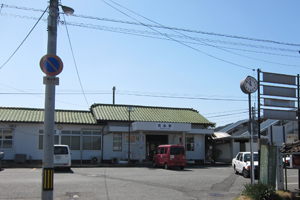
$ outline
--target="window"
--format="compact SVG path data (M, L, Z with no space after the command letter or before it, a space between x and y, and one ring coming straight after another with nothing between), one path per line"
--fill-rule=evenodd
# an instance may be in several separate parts
M170 154L173 155L184 155L184 153L185 153L183 148L176 147L172 147L170 150Z
M168 148L165 148L164 154L168 154L167 153Z
M80 150L80 131L69 131L63 130L65 131L61 131L61 143L59 144L64 144L69 146L70 150Z
M13 142L13 131L10 129L0 129L0 149L12 149L13 145L12 146Z
M114 133L113 136L113 151L122 151L122 134L120 133Z
M190 135L186 135L186 151L194 151L194 136Z
M195 148L194 144L195 146L194 140L194 136L192 135L186 135L185 144L185 150L188 151L194 151L194 146ZM179 136L179 142L181 145L182 141L182 136Z
M160 149L162 148L157 148L157 151L156 149L155 154L159 154L160 153Z
M83 131L83 150L101 150L101 132L99 131Z
M161 147L159 155L160 154L164 154L164 148L162 148Z
M54 154L68 154L69 152L68 153L68 148L66 147L59 146L55 146L54 149Z
M242 161L243 157L242 154L239 154L239 161Z
M244 162L250 161L250 154L245 154L244 157Z

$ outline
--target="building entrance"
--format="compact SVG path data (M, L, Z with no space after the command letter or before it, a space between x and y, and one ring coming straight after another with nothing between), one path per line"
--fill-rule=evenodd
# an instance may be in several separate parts
M146 135L146 161L152 161L154 152L159 145L168 144L168 135Z

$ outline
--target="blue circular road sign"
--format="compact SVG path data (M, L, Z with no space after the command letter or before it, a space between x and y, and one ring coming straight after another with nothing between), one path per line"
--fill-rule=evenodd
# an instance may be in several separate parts
M63 64L61 60L58 56L54 55L46 54L48 55L43 56L40 61L40 66L42 71L46 74L51 76L55 76L62 72L63 66Z

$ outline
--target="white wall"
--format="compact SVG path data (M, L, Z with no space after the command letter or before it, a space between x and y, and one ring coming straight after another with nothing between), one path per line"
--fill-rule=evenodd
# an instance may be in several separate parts
M26 159L29 160L29 159L36 160L41 160L42 158L43 151L39 149L39 131L44 129L44 123L14 123L13 140L13 150L4 149L4 160L14 160L16 154L26 154ZM85 130L94 130L101 131L102 126L77 125L59 125L55 124L55 130L59 130L59 129L64 130L78 131ZM71 150L72 156L72 160L80 160L81 158L84 160L89 160L93 156L101 156L101 151L97 150L98 151L82 151L78 150L78 151ZM1 128L8 128L10 124L1 124ZM58 131L59 135L61 135Z
M13 149L11 150L4 150L4 159L7 160L12 160L15 158L15 154L26 154L28 160L30 155L32 159L41 159L42 157L42 151L38 151L38 131L39 129L43 129L43 124L15 124L15 127L13 133ZM0 128L8 127L8 124L5 125Z
M14 123L15 127L13 133L13 146L12 150L4 150L4 160L14 160L16 154L26 154L26 159L38 160L42 160L43 151L38 149L39 147L39 131L44 129L44 123ZM105 160L109 160L113 157L121 158L125 158L127 152L128 146L125 142L125 135L127 134L126 132L122 134L122 151L113 151L113 133L110 133L104 136L102 149L103 149L103 159ZM195 146L194 151L187 151L187 159L205 160L205 134L185 134L187 135L194 135L194 142ZM81 131L84 130L94 130L101 131L103 126L87 125L75 125L55 124L55 130ZM72 160L90 160L94 156L101 157L102 151L71 150L72 155ZM139 146L139 142L129 145L132 153L132 159L139 160L140 150L141 152L142 158L144 160L146 156L146 135L151 133L143 133L143 147L141 151ZM159 134L168 135L169 140L169 144L179 144L179 138L183 134L179 132L172 133L170 132L152 132L152 134ZM2 123L0 128L9 128L10 124ZM107 126L103 132L108 133L109 129ZM132 135L139 135L138 131L132 133ZM62 135L60 131L57 131L58 135ZM113 124L116 125L122 125L120 124Z
M186 151L186 155L187 159L201 160L205 160L205 136L203 135L194 135L194 139L195 145L194 151Z

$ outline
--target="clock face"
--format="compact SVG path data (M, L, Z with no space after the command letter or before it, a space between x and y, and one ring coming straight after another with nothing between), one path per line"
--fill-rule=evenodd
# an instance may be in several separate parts
M256 79L254 77L248 76L244 81L244 89L249 93L253 93L257 91L258 87L258 83Z

